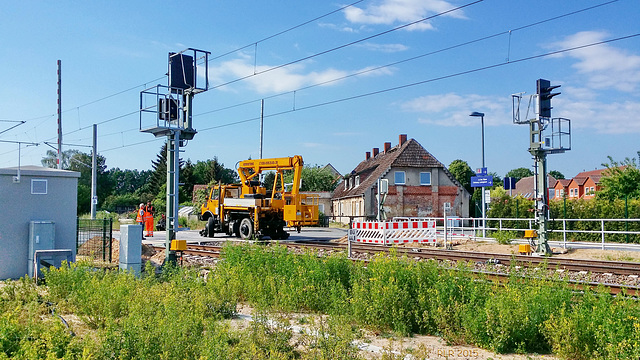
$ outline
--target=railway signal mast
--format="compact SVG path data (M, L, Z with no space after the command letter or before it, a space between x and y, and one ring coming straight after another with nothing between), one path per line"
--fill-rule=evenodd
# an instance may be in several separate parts
M535 178L534 185L536 222L538 227L537 237L534 241L536 255L551 255L551 250L548 244L549 199L550 195L548 185L546 156L550 154L563 153L571 149L571 127L570 120L565 118L551 118L551 99L561 92L552 93L561 85L552 86L549 80L537 79L536 94L530 97L524 120L520 116L520 105L524 93L512 95L513 109L513 124L529 124L529 136L530 144L528 150L534 158L534 172ZM535 117L529 118L532 101L535 101Z
M180 147L186 146L187 141L192 139L197 132L193 127L192 120L192 107L193 97L197 94L208 90L208 58L211 52L190 48L177 53L169 53L168 60L168 85L158 85L140 92L140 131L150 133L157 137L166 136L167 148L166 231L166 261L176 261L176 255L175 250L171 250L172 241L175 240L176 233L179 229L178 218L179 159Z

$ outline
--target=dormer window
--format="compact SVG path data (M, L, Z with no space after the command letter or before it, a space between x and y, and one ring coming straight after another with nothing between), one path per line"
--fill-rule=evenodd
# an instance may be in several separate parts
M355 177L355 187L359 186L360 184L360 177L359 175Z

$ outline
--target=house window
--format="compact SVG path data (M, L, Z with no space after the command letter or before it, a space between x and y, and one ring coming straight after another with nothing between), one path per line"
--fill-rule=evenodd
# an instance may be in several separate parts
M570 197L573 197L574 195L574 190L572 187L570 190Z
M431 185L431 173L429 172L421 172L420 175L420 185Z
M48 180L46 179L32 179L31 182L31 194L41 194L45 195L47 194Z
M595 194L595 190L594 187L591 187L590 189L590 193L593 194Z
M360 182L360 177L358 174L355 178L355 185L356 187L359 186Z
M560 195L562 198L565 194L564 193L564 189L561 189L560 191Z
M318 207L319 213L323 213L324 215L324 204L318 204Z
M396 171L394 175L394 183L397 185L404 185L405 183L405 172L403 171Z
M555 192L555 196L556 198L560 196L560 191L556 189Z

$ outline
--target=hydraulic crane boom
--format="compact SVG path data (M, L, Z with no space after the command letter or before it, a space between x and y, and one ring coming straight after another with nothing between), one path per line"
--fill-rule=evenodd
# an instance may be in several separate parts
M215 232L224 232L228 234L234 234L245 239L255 236L268 236L272 239L286 239L290 235L283 230L284 225L296 228L299 232L302 226L318 224L318 195L300 194L301 178L304 161L300 155L288 157L239 161L237 171L241 180L240 184L214 186L211 190L206 203L201 208L201 220L207 221L207 226L202 235L212 237ZM266 171L275 171L275 177L272 189L266 189L259 179L260 174ZM284 171L293 171L293 182L289 184L284 183ZM286 185L293 185L289 192Z

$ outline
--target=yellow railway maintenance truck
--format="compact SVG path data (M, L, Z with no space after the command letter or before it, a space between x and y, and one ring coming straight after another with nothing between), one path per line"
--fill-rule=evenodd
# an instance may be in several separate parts
M239 162L237 171L241 180L241 184L216 185L209 192L206 203L201 206L200 219L207 222L205 228L200 234L206 237L214 237L215 232L238 236L243 239L268 237L274 240L289 238L289 233L283 230L285 226L296 228L299 233L301 226L313 225L317 224L319 212L318 207L319 195L299 194L303 164L303 159L299 154L291 157L249 160ZM275 171L275 178L272 189L266 189L260 181L260 174L266 171ZM293 171L293 183L284 184L284 173L288 169Z

